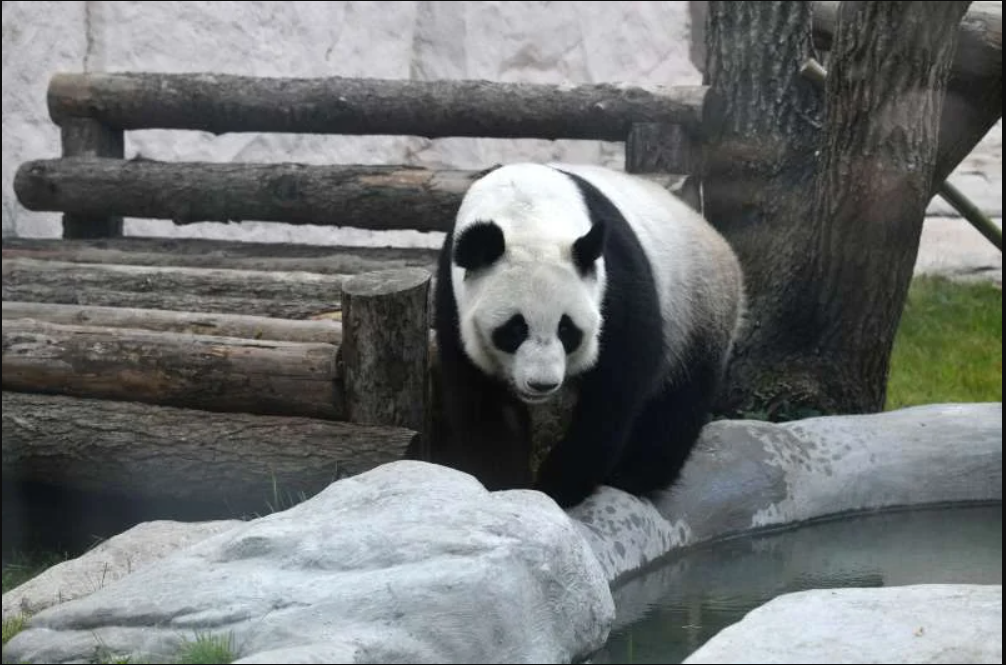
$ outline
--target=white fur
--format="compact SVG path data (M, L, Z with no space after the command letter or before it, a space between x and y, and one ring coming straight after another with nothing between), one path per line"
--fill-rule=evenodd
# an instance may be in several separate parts
M503 230L506 248L503 258L488 269L466 280L464 269L452 266L452 281L461 327L460 334L465 350L474 363L490 375L506 376L523 397L528 397L527 383L553 383L587 370L596 362L601 321L600 304L604 294L605 274L603 259L598 261L595 278L584 280L577 272L571 260L572 243L591 230L591 219L575 184L565 175L542 165L518 164L494 170L471 186L459 209L455 226L455 239L467 226L480 221L492 221ZM530 330L529 339L513 356L498 351L488 335L518 311L524 315ZM580 347L567 358L555 334L562 314L568 314L585 334Z
M640 177L594 165L551 164L556 168L578 175L594 185L618 208L637 236L650 263L664 323L665 350L668 367L679 367L682 359L678 355L688 336L698 329L720 340L728 347L735 333L732 323L743 306L743 279L739 264L732 249L719 233L696 211L658 184Z
M654 182L597 166L564 164L544 165L522 163L500 167L472 185L464 198L455 221L455 239L470 224L491 220L503 230L506 250L502 258L491 267L467 278L464 269L452 267L452 284L458 308L462 342L471 360L488 374L507 377L520 395L526 399L528 382L550 383L587 370L597 361L599 331L603 325L601 306L607 281L603 257L597 263L596 279L582 279L571 261L571 244L591 229L590 216L576 183L555 168L576 174L593 184L618 207L637 236L651 265L664 323L665 359L669 368L679 365L678 353L695 327L715 328L732 317L716 316L739 305L740 272L730 247L696 212ZM529 338L514 355L504 354L495 347L488 335L517 312L523 313L531 332ZM560 316L568 313L585 335L579 349L567 358L555 334ZM734 331L730 329L707 331L728 345Z

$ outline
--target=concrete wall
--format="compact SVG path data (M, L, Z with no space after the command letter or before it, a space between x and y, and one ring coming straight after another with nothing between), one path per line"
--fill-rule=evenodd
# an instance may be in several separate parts
M59 215L31 213L16 204L11 181L20 162L59 155L58 132L48 119L44 96L50 74L57 71L108 71L211 72L264 76L310 77L336 75L402 79L473 78L507 81L574 83L630 80L643 86L697 84L702 79L690 60L688 2L323 2L32 2L3 2L3 234L58 236ZM569 141L431 140L403 137L360 137L236 134L216 137L196 132L143 131L127 133L126 155L170 160L247 161L291 160L309 163L392 163L479 168L501 160L518 158L587 160L622 165L622 145ZM201 224L179 230L162 221L130 220L127 234L192 234L250 239L365 242L367 234L259 223L237 225ZM395 234L401 240L423 242L418 234Z
M230 2L42 1L3 1L3 129L2 203L4 235L57 236L60 232L59 214L29 212L19 205L12 190L13 175L23 161L59 156L58 129L49 121L44 97L50 76L56 71L106 71L215 72L263 76L311 77L332 75L422 79L461 78L540 82L631 82L644 86L698 84L702 77L692 62L692 18L688 2L449 2L433 1L371 2ZM564 141L441 139L240 134L216 136L195 132L142 131L127 133L126 155L168 160L245 161L298 161L308 163L396 163L473 169L515 158L581 160L622 166L622 144ZM250 240L437 245L441 235L406 232L376 235L364 231L250 222L228 225L204 223L177 228L167 221L127 220L128 235L189 235ZM955 181L995 216L1001 216L1001 125L955 176Z

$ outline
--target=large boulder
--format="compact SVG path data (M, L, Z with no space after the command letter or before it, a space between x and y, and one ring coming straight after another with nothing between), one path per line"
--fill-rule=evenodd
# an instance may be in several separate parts
M235 526L147 566L84 597L42 611L5 648L5 660L17 662L78 662L92 657L99 648L105 656L125 655L164 662L195 637L209 633L229 639L240 662L429 662L570 662L604 644L615 614L608 584L596 559L565 513L541 493L526 491L489 493L470 476L429 464L402 461L333 484L319 495L290 509Z
M142 523L98 545L79 557L55 565L2 596L2 610L4 619L17 614L33 615L51 606L86 596L176 551L241 524L239 520L227 520L193 523L160 520Z
M814 590L783 595L750 612L743 620L723 630L685 660L688 664L741 662L748 663L916 663L1002 663L1002 585L917 585L904 587Z
M632 497L612 488L603 488L571 511L612 581L631 574L674 549L767 528L776 528L836 515L904 507L1002 500L1002 403L926 405L877 414L819 417L779 424L740 420L713 422L707 426L677 485L646 500Z
M434 465L402 461L335 483L317 497L286 511L229 528L79 599L34 615L28 630L9 643L6 658L58 662L82 658L99 642L114 652L167 655L197 631L230 634L243 662L562 662L591 653L605 642L614 618L610 588L676 549L725 537L837 515L900 507L1002 500L1002 407L996 403L925 406L875 415L823 417L783 424L727 420L709 424L677 487L645 500L606 486L566 515L544 494L528 491L488 493L473 477ZM53 589L73 586L73 579L51 579L41 598L18 589L4 596L5 618L9 607L40 607L50 602Z

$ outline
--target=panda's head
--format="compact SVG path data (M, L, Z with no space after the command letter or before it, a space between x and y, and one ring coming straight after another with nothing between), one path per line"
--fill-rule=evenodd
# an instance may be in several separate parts
M486 374L505 382L517 397L527 403L539 403L555 395L566 379L590 368L597 360L602 319L601 307L605 278L602 254L606 231L602 223L593 224L579 191L567 175L541 165L505 166L482 179L469 190L459 212L452 248L452 277L463 347L470 360Z

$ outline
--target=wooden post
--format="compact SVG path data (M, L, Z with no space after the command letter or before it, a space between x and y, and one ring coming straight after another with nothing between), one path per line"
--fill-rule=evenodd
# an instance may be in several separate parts
M421 433L417 452L420 459L428 459L429 407L429 317L428 292L432 274L424 268L409 268L365 273L348 278L343 285L343 344L340 351L348 420L360 424L404 427Z
M111 128L92 118L69 118L62 121L61 128L62 153L64 157L101 157L122 159L124 155L124 134L122 130ZM67 213L63 215L63 238L97 238L120 237L123 232L123 217L97 217Z
M694 143L684 126L677 124L647 122L633 124L626 140L625 151L625 168L627 172L637 174L658 173L692 174L694 165L693 152Z
M678 183L669 189L694 209L701 212L701 196L699 179L694 171L697 160L698 146L696 141L683 125L650 122L633 124L625 143L625 171L639 175L666 174L688 175Z

